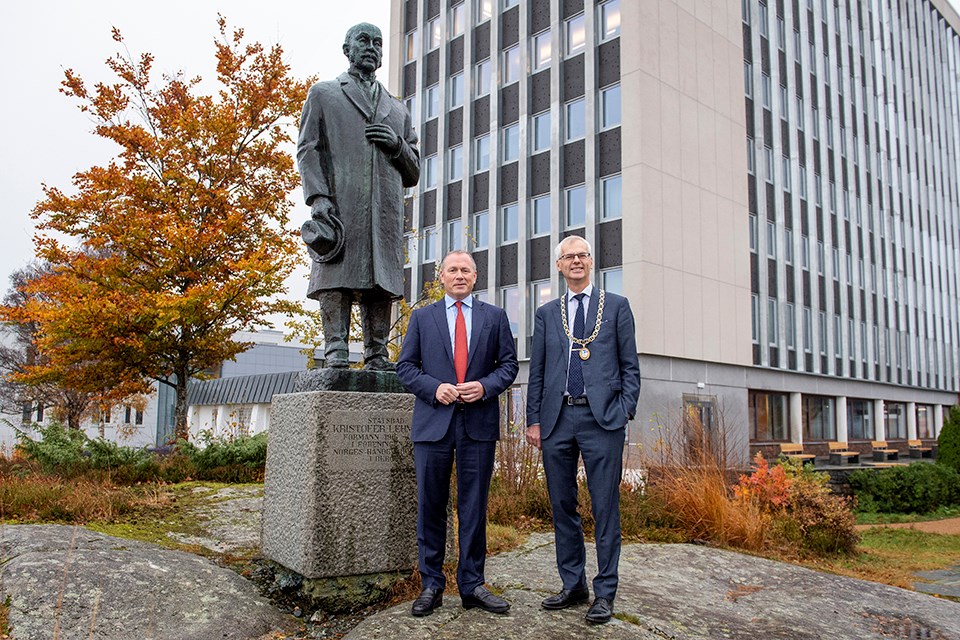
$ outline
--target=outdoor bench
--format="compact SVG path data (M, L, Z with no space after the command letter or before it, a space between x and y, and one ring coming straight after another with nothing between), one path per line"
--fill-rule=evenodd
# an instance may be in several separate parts
M909 454L911 458L934 458L934 447L930 446L924 446L922 441L918 439L914 440L908 440Z
M889 447L887 441L872 441L872 453L874 461L884 462L888 460L899 460L899 450Z
M855 464L859 464L859 452L848 450L848 442L841 442L829 442L829 460L831 465Z
M803 445L796 443L780 443L780 455L792 460L798 460L802 463L810 462L811 464L815 464L815 455L803 452Z

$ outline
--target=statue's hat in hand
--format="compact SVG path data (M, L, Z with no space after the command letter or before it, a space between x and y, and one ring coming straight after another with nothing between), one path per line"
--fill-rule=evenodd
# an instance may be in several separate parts
M301 237L308 248L308 252L313 260L319 263L332 262L339 258L344 244L344 229L342 223L336 215L326 215L316 219L310 219L301 226Z

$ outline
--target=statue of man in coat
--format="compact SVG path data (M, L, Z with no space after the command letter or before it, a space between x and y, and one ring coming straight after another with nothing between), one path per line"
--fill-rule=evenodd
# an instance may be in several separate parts
M319 82L310 88L302 113L297 154L306 204L311 207L311 218L302 227L301 234L313 261L307 296L319 301L324 334L326 367L347 367L351 305L355 302L360 305L364 340L364 369L393 370L396 366L388 360L387 346L392 303L403 295L403 189L417 185L420 171L418 141L406 106L391 95L374 77L382 59L382 35L379 27L363 22L348 29L342 49L350 64L349 70L332 81Z

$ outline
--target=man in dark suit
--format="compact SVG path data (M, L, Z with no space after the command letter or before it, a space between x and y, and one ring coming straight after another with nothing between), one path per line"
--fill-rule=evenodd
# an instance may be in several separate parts
M471 296L477 277L475 262L468 252L452 251L441 262L440 279L445 291L444 299L412 313L397 365L398 378L416 398L411 431L418 488L418 516L417 529L422 592L412 605L412 616L425 616L441 605L445 581L442 569L446 544L447 512L452 465L456 459L460 551L456 579L464 608L480 608L495 613L505 613L511 605L485 588L484 567L486 552L486 508L500 426L499 395L513 383L518 371L515 343L505 311Z
M611 619L618 583L618 566L621 544L619 498L626 422L636 413L640 382L634 318L626 298L597 289L590 283L591 249L585 238L570 235L556 247L557 267L567 283L568 294L545 304L536 311L527 396L527 442L541 449L553 517L558 568L563 590L541 602L544 609L563 609L589 600L586 578L584 536L578 511L578 459L582 456L596 524L595 532L598 572L593 581L595 599L585 615L588 622L605 623Z

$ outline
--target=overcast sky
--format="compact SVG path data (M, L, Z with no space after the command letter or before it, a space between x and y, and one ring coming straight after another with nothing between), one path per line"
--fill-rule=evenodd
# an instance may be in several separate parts
M41 182L69 190L73 173L109 161L118 147L91 134L92 121L77 110L75 101L58 92L65 68L72 68L90 84L98 80L113 81L103 62L117 51L110 35L111 26L119 27L134 55L147 50L155 55L155 72L183 71L189 76L213 77L213 45L218 11L224 14L231 25L244 27L248 38L268 45L280 42L296 77L317 74L322 80L334 77L347 67L339 48L346 28L364 20L378 25L388 37L390 0L315 0L311 2L284 0L168 0L162 3L146 3L133 0L6 0L0 8L0 81L4 98L0 103L0 202L3 224L0 236L0 294L7 289L9 273L25 265L33 256L32 223L28 213L42 196ZM299 298L306 283L294 282L290 295ZM385 58L379 77L386 85L389 60ZM294 222L306 217L305 205L293 213ZM956 6L960 0L948 0Z
M92 134L92 120L77 110L77 101L58 92L65 68L72 68L91 85L97 81L115 81L103 62L118 50L111 37L111 26L119 27L133 55L146 51L155 54L154 72L184 71L187 76L215 80L213 39L217 36L217 14L222 12L231 26L244 27L248 41L281 45L295 77L317 76L330 80L348 67L340 48L347 28L363 20L379 25L388 39L390 0L315 0L311 2L284 0L168 0L162 3L146 3L127 0L55 0L29 1L11 0L0 5L0 84L4 98L0 103L0 206L3 224L0 234L0 296L9 286L8 274L26 264L33 256L33 225L28 213L42 197L41 183L71 191L71 178L76 172L109 162L119 147ZM305 271L290 283L291 297L302 298L306 290ZM293 211L291 226L310 215L304 204ZM389 61L386 56L378 78L387 85Z

